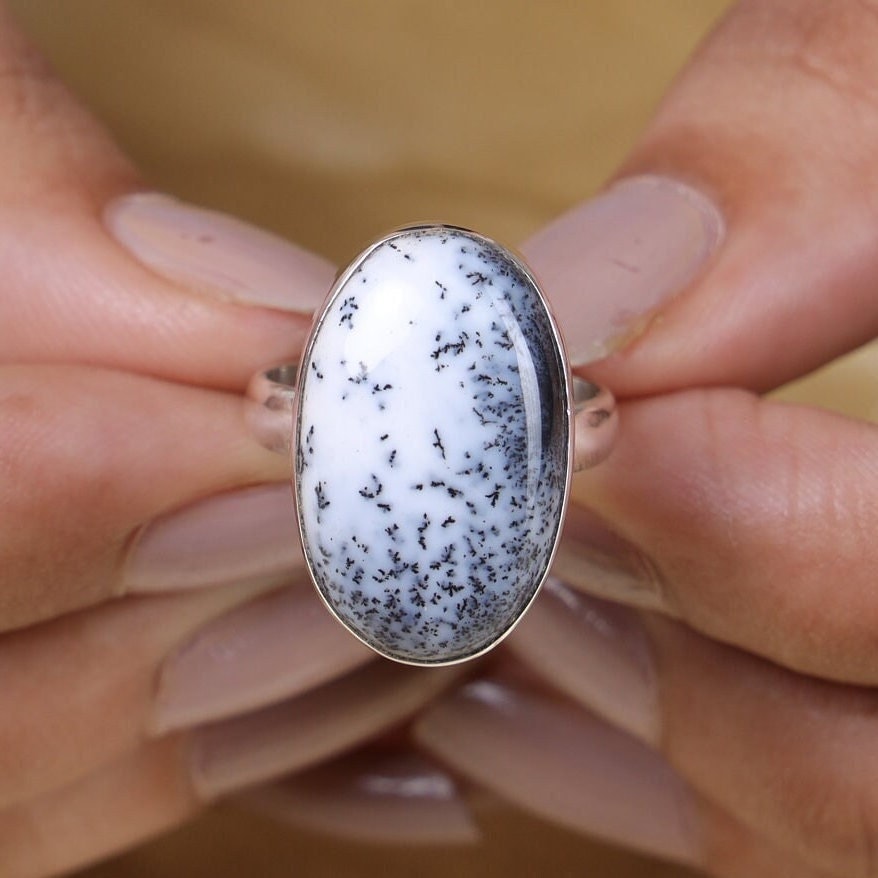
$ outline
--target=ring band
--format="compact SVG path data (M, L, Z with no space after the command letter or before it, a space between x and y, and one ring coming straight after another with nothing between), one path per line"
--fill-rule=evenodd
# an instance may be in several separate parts
M387 659L415 665L448 665L481 655L505 637L530 605L547 575L560 536L572 471L598 464L612 449L618 418L611 393L570 373L561 338L536 280L522 260L489 238L458 227L432 225L401 228L373 243L339 275L313 325L300 366L282 365L260 372L249 383L246 414L252 432L267 449L291 455L300 537L311 576L328 609L357 637Z
M292 431L299 366L294 364L282 364L257 373L249 383L247 391L247 419L252 433L265 448L283 454L291 453ZM593 467L604 460L613 449L618 422L615 399L608 390L583 378L571 376L574 420L574 447L573 472Z

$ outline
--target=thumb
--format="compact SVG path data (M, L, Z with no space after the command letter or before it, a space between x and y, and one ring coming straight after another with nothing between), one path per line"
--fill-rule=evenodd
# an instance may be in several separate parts
M103 129L55 77L47 64L16 28L7 10L0 6L0 272L4 301L0 333L0 363L41 362L86 363L227 388L240 388L258 367L294 355L309 327L311 310L321 301L334 273L329 263L278 238L223 215L191 207L167 197L147 192L137 173Z
M875 685L874 634L878 612L875 592L878 449L876 426L821 411L758 398L752 392L774 388L871 339L878 329L876 209L878 202L878 58L871 49L878 37L878 20L871 5L813 0L764 0L736 5L671 91L615 186L534 237L526 249L553 298L576 365L616 344L615 352L589 366L589 374L624 397L618 448L606 463L578 479L578 496L598 513L595 521L574 508L563 544L569 559L561 575L584 588L676 616L700 632L799 671L831 679Z
M871 339L878 329L878 307L873 280L878 272L878 240L874 234L878 196L878 108L878 58L872 49L878 36L878 20L867 4L823 3L818 0L763 0L736 4L677 81L615 183L597 199L568 213L529 240L523 249L551 295L574 365L605 357L588 372L622 396L645 395L698 385L734 385L760 391L775 387Z

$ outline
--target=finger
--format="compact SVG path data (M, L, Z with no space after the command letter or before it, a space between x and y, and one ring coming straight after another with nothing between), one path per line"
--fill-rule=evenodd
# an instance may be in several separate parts
M109 856L167 830L193 816L202 805L193 792L186 773L185 740L176 735L126 755L104 769L70 786L0 813L0 850L6 878L28 878L68 871ZM361 842L426 845L472 845L479 833L453 779L432 761L412 753L374 753L366 751L314 769L299 776L243 795L237 803L276 819Z
M441 668L412 668L388 662L376 662L326 686L287 702L244 716L201 728L194 733L189 752L193 784L203 798L214 798L315 764L373 738L404 721L463 676L464 672L459 666Z
M209 624L177 649L164 661L159 677L149 727L155 734L223 719L275 703L312 689L367 663L375 658L374 652L348 633L325 608L310 580L300 580L253 601Z
M341 758L298 775L244 794L239 803L280 821L291 823L295 826L360 842L400 845L450 845L473 844L479 839L479 831L454 779L433 761L410 751L377 751L368 749Z
M4 319L0 325L1 362L71 362L96 364L227 388L243 388L252 373L267 363L296 355L310 324L310 313L327 291L334 270L328 263L277 238L213 212L198 210L161 196L137 194L143 187L135 172L104 131L56 79L46 63L16 29L7 11L0 10L0 165L0 256L3 269Z
M874 871L875 840L878 835L878 801L873 782L878 754L875 747L875 690L830 684L797 674L696 634L680 624L651 615L609 606L554 584L509 642L519 656L554 686L661 750L686 781L748 828L793 857L833 875L867 875Z
M112 763L71 781L68 785L10 805L0 812L0 854L9 875L41 875L105 856L176 824L208 801L291 771L304 769L349 750L399 724L462 675L456 669L414 669L378 662L324 687L258 713L138 746Z
M849 682L878 683L874 632L878 623L878 606L872 574L878 561L872 536L878 526L878 433L874 427L827 412L760 400L740 391L685 392L629 404L623 409L624 426L615 452L604 465L586 474L577 491L600 514L600 523L573 508L556 569L562 577L587 590L677 616L704 633L762 655L796 670Z
M47 874L79 866L118 851L166 829L193 814L201 802L193 792L189 774L186 739L176 735L150 745L65 788L0 812L0 853L10 878ZM489 732L499 723L503 734L495 734L492 750L501 754L502 770L492 774L491 785L512 789L511 799L526 798L530 809L546 818L556 820L558 797L548 806L544 796L515 792L517 779L533 785L534 774L546 780L543 752L553 752L564 771L562 783L602 791L580 781L580 747L540 752L540 758L519 759L518 749L534 726L514 708L523 702L520 697L487 703L487 711L499 714L487 719ZM789 875L798 878L815 878L820 874L807 868L789 868L790 859L772 852L715 809L707 808L718 831L707 833L713 873L731 878L764 878ZM602 736L577 737L591 728L594 721L568 707L557 710L557 702L537 698L538 722L546 723L546 744L563 735L576 734L578 743L598 745ZM444 759L466 775L473 776L470 740L479 741L479 730L471 722L462 725L455 719L456 732L448 741L453 745L440 748ZM598 806L567 814L561 822L581 832L596 833L601 829L589 823ZM635 806L641 790L614 785L612 792L613 812L623 810L625 801ZM641 839L637 822L628 828L630 838ZM638 765L642 767L642 749L634 745ZM624 748L613 751L628 759L632 751ZM644 778L637 772L624 772L640 783ZM306 712L301 721L307 726L313 717ZM546 782L536 784L537 793L547 789ZM433 721L432 711L425 722L428 729Z
M345 632L325 610L310 584L300 582L250 600L263 586L238 586L181 595L124 601L46 623L0 639L0 663L5 681L0 693L0 806L32 797L81 777L156 734L240 714L311 690L368 662L373 654Z
M123 566L135 533L146 523L182 504L236 486L281 478L287 469L281 458L260 448L248 437L239 397L100 370L52 367L7 367L0 370L0 420L5 425L0 445L3 477L0 501L0 627L9 629L108 599L127 588ZM299 554L285 546L293 545L291 522L286 518L270 535L280 554L276 560L262 556L262 570L257 563L266 540L246 531L236 549L250 561L231 573L237 580L249 575L272 574L296 565ZM190 547L190 557L209 554L206 541L192 542L190 521L183 528L177 558ZM157 574L169 589L174 586L173 572L162 566L168 538L158 547ZM140 588L150 561L148 546L140 552L134 547L139 578L131 587ZM226 508L219 536L232 531L233 510Z
M572 706L540 698L517 687L484 679L466 685L425 712L415 723L416 741L457 771L528 810L537 812L573 829L579 829L648 854L693 865L700 863L702 843L696 808L687 789L653 753ZM566 770L566 782L560 783L562 765ZM524 784L519 774L526 773L530 784ZM501 716L509 723L502 729ZM532 746L539 737L539 747Z
M460 774L484 786L526 810L559 825L656 857L707 870L710 874L732 878L814 878L821 874L781 851L777 851L693 792L659 756L573 705L505 680L477 680L454 692L426 710L414 726L418 743Z
M37 878L62 873L90 864L172 828L195 814L200 806L187 782L181 738L172 737L152 744L116 761L102 770L59 790L0 811L0 849L6 878Z
M873 338L878 332L878 312L872 284L878 268L878 247L874 237L877 157L872 146L878 133L878 58L872 50L878 33L878 18L869 3L806 0L746 0L735 5L672 88L620 175L622 183L538 233L523 249L543 279L577 364L623 349L588 372L619 395L637 396L704 384L736 385L759 390L775 387Z

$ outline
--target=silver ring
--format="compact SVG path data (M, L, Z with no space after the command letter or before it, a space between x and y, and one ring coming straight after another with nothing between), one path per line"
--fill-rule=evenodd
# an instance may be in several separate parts
M310 574L326 606L348 630L382 656L405 664L438 666L457 663L485 653L505 637L524 614L547 576L560 537L572 471L598 464L612 449L618 418L611 393L570 374L562 339L537 282L523 260L491 239L460 227L421 225L398 229L372 244L338 276L314 323L299 366L278 366L254 375L248 390L247 416L252 430L266 448L292 455L294 491L301 541Z

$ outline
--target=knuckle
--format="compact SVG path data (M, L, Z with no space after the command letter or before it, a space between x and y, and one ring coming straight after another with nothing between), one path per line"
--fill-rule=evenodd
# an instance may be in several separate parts
M133 181L135 172L115 148L107 135L59 78L46 60L19 32L8 20L8 14L0 6L0 157L19 172L0 181L0 188L7 204L31 205L35 196L43 198L62 198L73 192L87 194L84 189L86 181L112 179Z
M62 88L45 59L34 49L14 34L3 34L0 43L0 117L5 120L4 129L8 125L24 127L31 130L43 126L46 119L52 115L60 100Z
M0 630L16 628L78 605L90 594L103 592L112 575L113 535L119 515L112 501L118 466L106 425L89 406L63 406L51 387L42 386L38 378L28 379L5 372L6 388L0 391L0 423L4 424L0 448Z
M847 105L851 102L867 105L872 111L878 109L878 90L876 86L878 67L873 49L875 38L878 34L878 9L873 4L863 1L812 5L806 14L796 22L789 45L789 61L792 69L807 78L813 79Z
M684 78L676 91L686 99L671 102L665 111L672 138L675 125L682 125L706 157L690 156L696 167L706 164L716 175L730 162L756 176L760 183L786 191L787 196L803 197L825 181L850 187L852 195L863 191L861 175L874 167L874 141L878 124L878 55L873 51L878 38L878 4L865 0L746 0L736 6L696 55L692 76ZM813 174L813 162L821 161L821 175ZM801 181L807 173L807 190Z
M878 27L878 5L872 0L840 0L830 3L820 0L745 0L740 7L740 17L733 20L733 26L740 29L734 32L751 35L750 46L764 55L782 62L800 56L820 57L843 69L853 69L858 65L876 65L866 49L872 35Z
M878 35L878 4L873 0L845 0L828 4L822 0L774 0L768 3L749 0L742 7L740 19L733 27L739 27L741 39L733 41L734 51L743 53L755 51L779 71L782 76L785 70L796 78L811 82L847 103L867 104L873 110L878 108L878 58L873 50Z
M847 778L828 779L821 777L806 793L795 798L792 810L798 821L799 844L804 848L809 860L837 874L843 874L852 878L876 878L878 874L878 799L872 790L865 788L861 782Z

